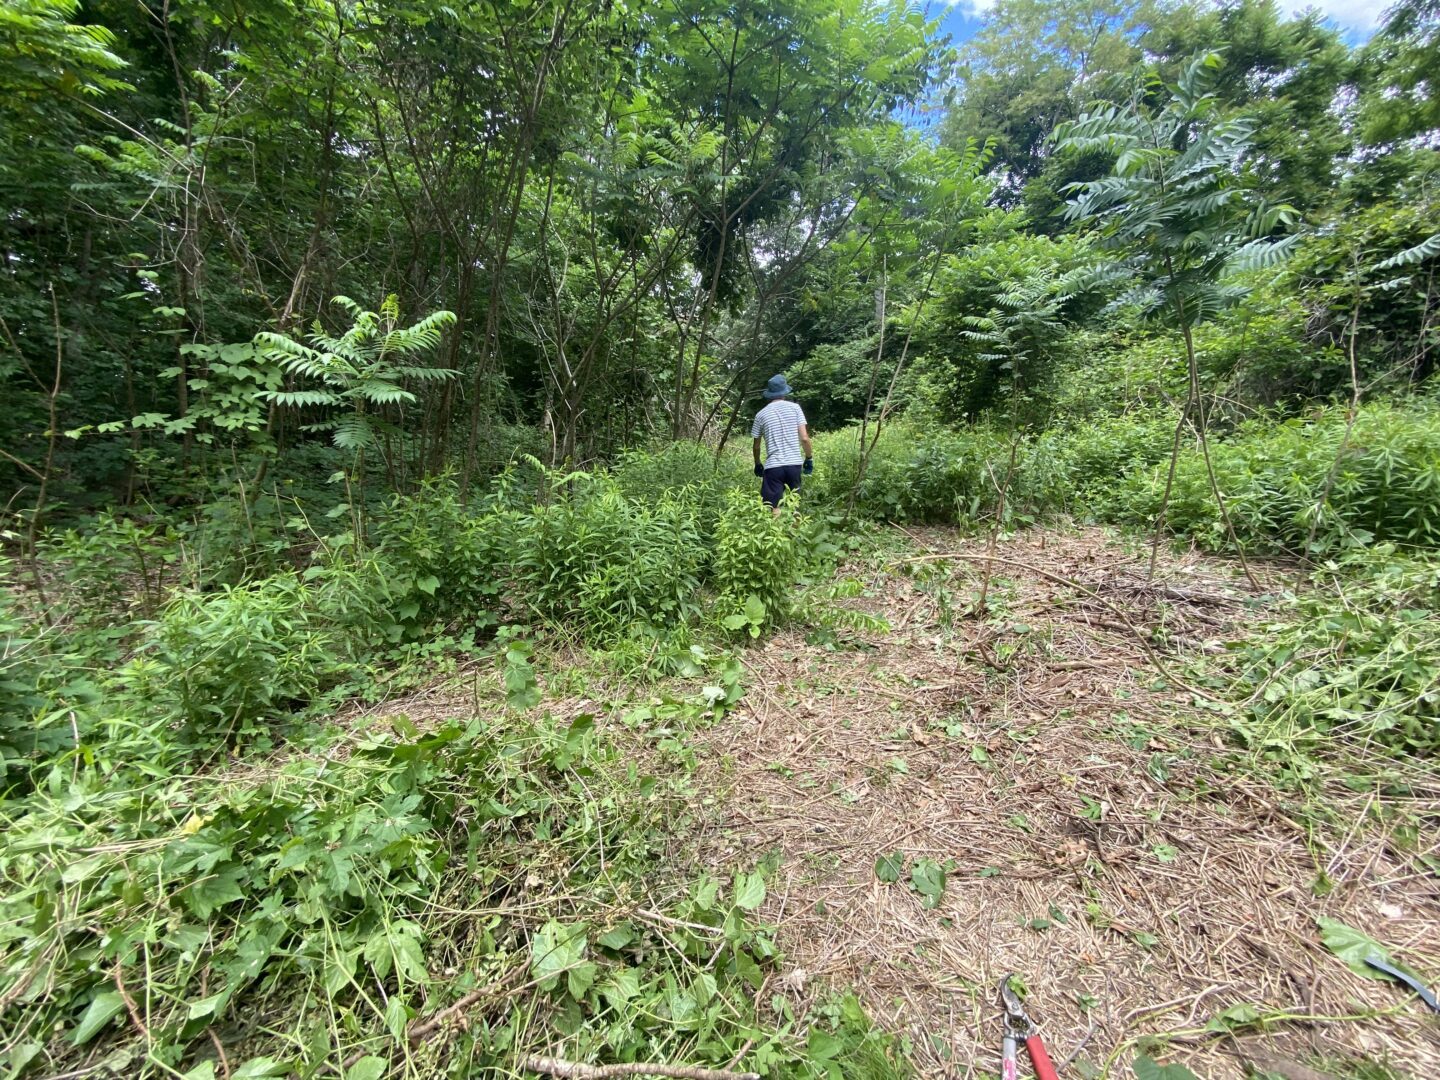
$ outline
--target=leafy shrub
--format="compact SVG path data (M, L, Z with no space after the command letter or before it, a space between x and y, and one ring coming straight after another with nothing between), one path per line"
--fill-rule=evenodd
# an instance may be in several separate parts
M0 589L0 781L9 769L38 749L52 751L61 744L57 741L37 745L35 714L45 703L45 696L39 691L38 646L8 591ZM6 569L6 563L0 559L0 573Z
M1172 446L1175 417L1156 410L1119 417L1098 417L1076 427L1047 431L1037 438L1031 457L1034 462L1048 462L1055 472L1040 501L1080 514L1102 515L1118 479L1167 459Z
M1298 746L1321 750L1325 739L1340 737L1393 752L1430 757L1440 750L1440 560L1402 558L1389 545L1327 563L1315 576L1319 591L1291 598L1286 616L1260 628L1239 647L1238 688L1252 703L1248 718L1236 726L1250 744L1284 758Z
M1156 410L1184 397L1188 378L1183 361L1183 344L1177 336L1157 335L1153 326L1123 321L1111 328L1073 331L1073 346L1062 355L1051 404L1051 423L1072 427L1095 418Z
M995 510L1006 477L1012 443L1016 445L1017 455L1007 506L1007 516L1023 508L1039 510L1049 503L1047 463L1032 457L1029 440L995 428L980 426L958 430L923 430L905 423L888 424L872 454L855 500L855 512L866 519L904 523L967 523ZM815 502L835 508L847 506L859 472L858 432L853 429L820 437L817 450Z
M1440 413L1432 406L1377 403L1362 407L1347 440L1345 413L1337 408L1278 424L1255 422L1241 429L1233 438L1212 442L1211 452L1217 479L1241 542L1252 548L1302 552L1314 530L1316 550L1332 550L1388 542L1425 547L1440 545ZM1228 545L1199 450L1190 445L1178 463L1166 526L1217 551ZM1159 512L1169 457L1149 470L1124 477L1104 509L1115 521L1143 526Z
M89 669L92 661L77 644L77 637L56 625L42 625L34 610L26 610L11 591L0 586L0 783L24 785L18 775L28 766L47 767L58 760L52 756L73 748L76 730L87 726L90 712L101 696ZM6 579L11 566L0 556L0 582ZM79 639L81 645L93 639Z
M628 498L641 503L654 502L667 495L673 495L694 508L698 527L705 533L712 530L724 507L726 492L733 489L753 489L752 477L736 453L716 454L713 449L693 441L679 441L648 450L633 450L623 453L610 471L620 492Z
M527 457L538 459L550 451L544 430L533 424L508 423L491 417L477 432L476 461L479 468L491 474L497 474L512 466L517 461Z
M138 653L122 673L122 680L140 699L152 702L196 733L248 733L263 723L278 719L297 704L306 702L341 669L334 631L316 614L309 589L297 574L284 573L253 584L227 587L211 595L183 591L170 601L151 628Z
M918 430L900 422L884 429L860 479L859 431L856 427L821 436L816 447L816 474L805 486L815 489L814 500L826 505L846 507L859 480L854 509L863 517L897 522L956 521L968 511L977 485L977 458L974 441L968 433L940 432L922 437Z
M502 513L475 514L462 504L456 486L447 478L427 481L415 496L397 496L371 524L376 550L384 566L387 590L392 600L393 621L412 636L438 622L484 628L495 624L510 543L511 518Z
M167 579L167 572L179 558L179 536L172 528L160 523L146 523L105 511L84 524L48 538L42 558L64 581L63 600L66 618L85 630L120 630L135 619L151 616L160 605Z
M240 495L238 489L205 502L196 510L195 519L183 528L187 557L194 565L190 576L203 584L233 585L262 578L293 566L300 559L291 559L297 544L311 538L306 534L293 535L282 503L276 497L263 497L253 502Z
M612 481L581 476L574 477L575 492L515 516L513 538L515 579L524 601L545 617L560 619L578 617L587 627L613 633L636 621L665 626L683 620L698 610L698 593L708 551L697 525L695 509L681 493L661 496L652 506L627 500Z
M743 626L762 627L782 622L791 612L794 592L801 565L801 549L796 535L799 527L789 512L774 513L751 492L733 491L727 497L726 506L717 524L713 577L724 617L746 615L745 622L731 628L739 629Z
M813 436L815 470L812 475L803 478L801 497L806 504L832 508L843 508L857 476L859 460L858 429L852 426L836 430L819 432ZM758 479L753 490L758 490Z

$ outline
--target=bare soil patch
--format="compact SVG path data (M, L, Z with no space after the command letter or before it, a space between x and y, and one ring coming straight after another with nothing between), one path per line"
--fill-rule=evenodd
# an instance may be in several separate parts
M1000 1030L994 987L1004 972L1016 972L1029 986L1031 1010L1065 1076L1082 1076L1087 1065L1125 1076L1140 1040L1172 1032L1158 1058L1183 1062L1200 1077L1321 1076L1300 1063L1371 1061L1417 1077L1440 1076L1440 1025L1394 985L1357 978L1321 944L1314 919L1337 918L1381 940L1422 969L1440 968L1440 882L1395 848L1374 792L1352 791L1337 781L1323 801L1348 827L1315 828L1305 806L1240 767L1203 699L1179 685L1183 662L1162 680L1135 630L1162 630L1166 655L1217 649L1266 606L1225 563L1194 556L1163 558L1155 581L1146 579L1146 555L1096 531L1035 531L1001 542L986 614L970 618L963 610L980 587L986 543L932 529L913 535L916 556L969 555L915 563L860 569L868 595L849 603L886 617L891 632L826 642L800 629L783 632L749 654L745 699L710 735L708 786L728 792L720 822L703 839L698 858L714 867L779 855L763 915L777 925L785 966L763 995L783 994L799 1014L834 988L855 987L879 1022L907 1035L922 1075L968 1077L998 1074ZM1294 1017L1231 1039L1203 1030L1228 1010L1244 1004ZM933 909L907 882L919 858L949 865L947 887ZM1406 806L1434 826L1440 802L1434 783ZM906 859L900 882L879 881L875 860L897 852Z

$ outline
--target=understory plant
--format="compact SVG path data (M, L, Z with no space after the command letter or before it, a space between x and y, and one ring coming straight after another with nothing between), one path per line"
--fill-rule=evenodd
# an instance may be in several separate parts
M1279 423L1253 422L1212 447L1213 472L1227 490L1231 521L1238 536L1250 548L1312 555L1386 543L1422 549L1440 546L1440 419L1433 405L1420 400L1405 406L1377 402L1359 407L1349 425L1344 411L1337 407ZM1193 448L1181 454L1175 468L1167 517L1168 529L1214 550L1227 549L1228 532L1211 496L1203 456ZM1163 506L1168 470L1161 466L1133 471L1097 502L1104 516L1141 527Z
M213 594L182 592L169 602L120 676L128 690L176 719L192 733L225 738L256 732L262 724L279 720L305 704L342 669L342 661L333 630L316 612L310 589L298 574L284 573L253 584L226 587Z
M709 545L698 529L696 508L684 488L645 502L629 499L606 477L576 477L574 491L514 516L512 536L514 584L525 605L541 617L560 620L578 618L583 626L602 634L613 634L636 622L659 626L683 622L698 611L701 579L709 556Z
M758 630L783 622L791 613L794 591L801 564L801 553L796 534L801 525L787 500L777 515L751 492L731 491L717 525L713 571L714 586L719 595L721 617L745 616L743 622L734 623L731 628L753 627Z
M1181 333L1186 363L1187 393L1175 431L1171 460L1176 463L1186 427L1194 431L1218 512L1243 562L1243 551L1230 521L1223 488L1210 464L1207 422L1194 329L1238 300L1245 290L1231 279L1236 272L1279 263L1292 243L1271 234L1296 218L1292 207L1269 202L1260 191L1246 189L1243 161L1249 156L1257 125L1251 117L1222 115L1220 98L1212 90L1215 74L1224 62L1220 52L1202 52L1187 63L1174 86L1162 86L1157 77L1136 88L1127 106L1099 105L1055 129L1054 138L1061 153L1114 155L1111 175L1070 185L1075 195L1066 206L1066 219L1099 225L1103 241L1124 254L1139 280L1129 299ZM1171 488L1168 479L1155 522L1156 533L1163 527ZM1164 107L1152 107L1154 98L1163 97Z

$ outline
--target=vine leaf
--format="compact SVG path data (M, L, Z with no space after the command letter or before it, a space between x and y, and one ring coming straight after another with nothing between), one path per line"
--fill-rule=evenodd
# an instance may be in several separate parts
M903 871L905 859L903 854L898 851L877 858L875 865L875 872L878 879L885 883L894 883L898 881Z
M1192 1072L1183 1066L1175 1063L1163 1065L1143 1054L1136 1059L1133 1067L1137 1080L1199 1080Z
M1386 982L1389 978L1366 963L1367 956L1374 956L1383 961L1394 964L1388 950L1379 942L1347 924L1323 917L1317 917L1315 921L1320 931L1321 940L1325 947L1345 963L1351 971L1363 977Z

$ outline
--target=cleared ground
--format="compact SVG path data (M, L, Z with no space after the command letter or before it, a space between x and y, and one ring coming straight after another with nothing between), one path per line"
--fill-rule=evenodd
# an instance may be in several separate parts
M886 618L889 633L785 631L749 653L744 702L710 733L701 786L726 792L720 816L691 857L714 867L777 859L762 917L778 926L785 964L760 998L783 994L799 1014L834 987L855 987L880 1023L905 1034L922 1075L966 1077L998 1074L1000 1027L993 987L1003 972L1019 973L1062 1076L1128 1075L1137 1048L1209 1076L1440 1075L1440 1023L1396 985L1358 978L1320 942L1316 917L1340 920L1382 941L1422 971L1440 969L1440 881L1392 842L1394 829L1421 823L1421 852L1436 853L1437 785L1386 795L1329 781L1319 796L1282 793L1255 775L1230 743L1204 688L1186 684L1184 655L1220 650L1244 622L1260 619L1282 571L1265 570L1257 592L1225 562L1162 557L1157 577L1147 581L1147 555L1095 531L1026 533L997 545L984 613L975 614L988 544L933 529L908 535L905 552L855 570L865 594L841 602ZM932 908L911 880L918 859L945 867L945 888ZM877 860L890 857L900 880L886 884L877 875ZM1141 644L1157 628L1165 639L1151 651Z

